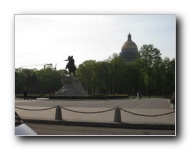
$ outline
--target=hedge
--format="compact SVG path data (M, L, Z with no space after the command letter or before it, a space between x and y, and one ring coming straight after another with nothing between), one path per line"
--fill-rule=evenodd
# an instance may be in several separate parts
M118 99L125 98L129 98L129 96L127 95L93 95L77 96L65 96L49 95L28 95L28 98L31 99L43 98L56 99ZM17 93L16 98L24 98L23 94L18 94Z

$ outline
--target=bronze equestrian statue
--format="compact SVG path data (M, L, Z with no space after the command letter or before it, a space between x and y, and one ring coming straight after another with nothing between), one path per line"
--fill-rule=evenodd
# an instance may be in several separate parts
M75 62L73 58L73 56L68 56L68 60L64 60L69 62L67 63L66 68L67 69L69 70L69 76L70 74L70 77L72 72L75 77L75 75L76 67L74 63Z

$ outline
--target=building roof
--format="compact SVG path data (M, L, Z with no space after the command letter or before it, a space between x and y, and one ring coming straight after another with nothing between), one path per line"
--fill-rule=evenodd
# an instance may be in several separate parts
M128 39L123 45L121 49L121 51L128 48L133 48L138 49L136 44L132 41L130 32L128 35Z
M121 57L126 63L131 62L135 60L138 52L138 48L136 44L131 40L131 35L129 32L128 37L128 39L123 45L121 49L120 57L121 55Z

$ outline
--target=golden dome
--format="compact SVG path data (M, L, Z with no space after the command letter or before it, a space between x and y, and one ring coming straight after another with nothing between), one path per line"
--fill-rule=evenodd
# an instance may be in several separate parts
M135 60L138 52L138 48L136 44L131 40L131 35L129 32L128 39L123 45L121 49L120 55L121 57L126 63L131 62Z
M132 41L127 41L123 44L122 49L131 48L137 48L137 45Z
M128 39L123 45L121 49L121 50L129 48L133 48L138 49L136 44L131 40L131 34L129 32Z

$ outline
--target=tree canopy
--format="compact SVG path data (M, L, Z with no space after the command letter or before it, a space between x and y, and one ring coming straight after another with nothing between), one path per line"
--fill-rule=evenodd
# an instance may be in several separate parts
M164 95L162 96L171 95L175 90L175 59L171 59L167 58L162 59L160 51L152 45L143 45L139 50L137 59L134 61L126 64L118 54L114 54L106 60L103 61L87 60L80 64L76 71L76 75L79 79L84 87L85 91L89 94L123 94L136 95L137 92L141 92L145 95L151 96L152 95ZM68 71L64 70L56 70L49 68L39 70L31 69L15 69L15 90L16 94L21 93L26 89L27 89L29 93L40 94L45 94L54 93L59 90L62 86L61 79L64 74L68 75Z

